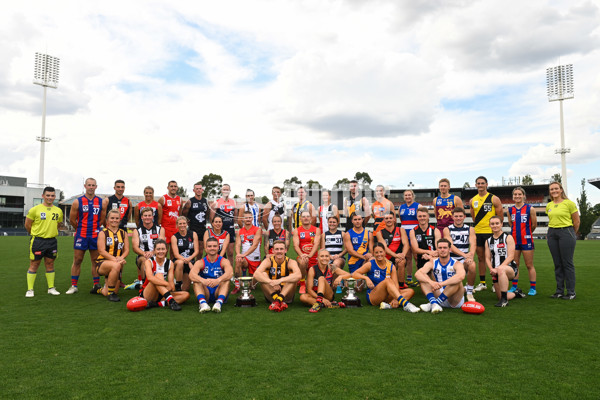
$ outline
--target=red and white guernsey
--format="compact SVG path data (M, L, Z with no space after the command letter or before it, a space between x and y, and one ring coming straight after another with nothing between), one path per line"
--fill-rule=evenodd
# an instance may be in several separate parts
M252 246L255 236L260 228L253 226L247 230L245 226L240 229L238 233L240 237L241 243L241 250L243 254ZM251 261L260 261L260 254L261 244L262 238L260 238L259 243L255 250L247 256L247 259Z

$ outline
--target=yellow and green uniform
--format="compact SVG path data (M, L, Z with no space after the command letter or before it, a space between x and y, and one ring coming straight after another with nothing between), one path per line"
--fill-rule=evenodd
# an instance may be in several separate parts
M546 207L546 213L549 218L549 228L563 228L573 226L572 214L578 211L576 206L574 202L568 199L566 199L559 203L549 202Z
M494 206L492 202L494 195L488 192L483 198L478 194L473 198L471 211L474 229L476 234L491 234L492 232L489 223L490 219L496 214Z
M62 222L63 217L63 213L61 209L53 205L48 207L43 204L40 204L32 208L31 208L26 217L33 221L31 232L31 236L43 238L53 238L58 236L58 224Z

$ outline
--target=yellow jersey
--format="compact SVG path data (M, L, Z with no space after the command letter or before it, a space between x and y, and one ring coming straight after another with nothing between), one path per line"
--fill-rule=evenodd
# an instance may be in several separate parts
M58 224L62 222L63 218L63 213L61 209L53 205L48 207L43 204L40 204L31 208L27 215L27 218L33 221L30 234L35 237L46 238L53 238L58 236Z
M103 231L105 235L105 250L111 255L115 257L121 256L123 252L126 240L128 240L128 236L123 229L119 229L115 232L114 232L107 228L104 228ZM100 254L97 258L97 262L102 261L106 258Z
M489 223L492 216L496 215L495 209L492 200L494 195L488 192L487 195L483 197L479 196L479 194L473 197L472 202L471 217L472 215L474 229L476 234L491 234L492 232Z

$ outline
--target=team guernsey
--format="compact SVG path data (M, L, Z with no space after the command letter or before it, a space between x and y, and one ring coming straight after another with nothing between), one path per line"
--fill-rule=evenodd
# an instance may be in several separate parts
M273 229L273 227L272 220L275 215L280 215L283 219L283 216L285 212L285 204L283 201L279 202L275 202L274 200L270 200L271 204L271 208L268 217L268 228L269 230Z
M182 257L186 258L190 256L194 253L194 246L193 235L194 231L188 230L185 236L180 233L179 231L174 235L176 239L176 243L179 253Z
M531 212L531 205L525 204L520 208L516 208L516 206L512 206L508 209L510 221L512 222L511 233L515 242L516 250L534 250L534 245L532 235L530 214Z
M179 216L179 212L181 204L181 199L177 194L174 198L165 193L164 200L163 211L161 225L165 230L167 243L170 243L171 236L177 232L176 221Z
M387 260L385 262L385 266L381 269L374 259L370 261L371 264L370 269L367 273L366 276L371 280L375 287L387 278L391 278L392 266L391 261ZM367 288L367 300L371 305L369 296L372 289Z
M84 195L78 198L79 207L78 208L78 222L74 242L74 249L79 250L97 250L97 239L101 224L100 217L102 209L102 199L96 195L91 199L90 199Z
M197 199L195 196L190 199L190 207L188 211L189 226L191 230L197 233L199 241L202 241L206 230L206 226L209 206L207 201L205 198Z
M137 204L138 211L140 216L140 225L142 224L141 217L141 213L144 208L151 208L153 212L153 222L156 226L157 225L159 224L158 215L158 208L159 204L156 200L151 201L153 202L147 203L143 201Z
M299 240L299 246L303 254L310 254L315 244L314 243L317 231L316 227L311 225L309 229L305 229L303 226L299 226L297 229ZM309 258L308 265L309 268L317 264L317 251L313 256Z
M332 256L339 254L343 252L343 231L337 230L333 233L329 231L324 232L325 248Z
M285 257L284 261L281 264L277 263L275 256L270 256L271 266L269 272L269 278L272 280L276 280L285 277L289 276L291 272L289 268L289 258Z
M163 264L159 264L153 256L150 260L152 264L152 272L154 276L158 275L162 275L165 281L168 281L168 275L171 265L171 260L167 258L164 260ZM148 277L146 277L142 286L139 293L141 295L149 283Z
M436 229L433 225L429 225L426 230L422 230L418 225L414 228L415 236L419 248L423 250L435 250L435 229ZM421 254L418 255L417 264L418 268L422 268L425 264L427 260L424 259Z
M240 229L238 233L240 237L241 243L241 249L242 253L247 252L251 247L259 229L258 227L254 226L247 230L245 226ZM250 273L254 273L256 269L260 262L260 245L262 238L259 238L259 243L257 247L253 251L253 252L246 256L249 266Z
M437 222L437 228L441 231L453 223L452 212L455 207L455 195L449 195L449 197L445 198L438 196L435 203L434 207L435 211L435 215Z
M406 230L407 234L418 225L417 214L417 210L421 204L414 202L409 206L405 205L407 204L402 204L399 211L402 228Z
M347 232L350 236L351 243L353 247L354 251L361 255L365 255L368 251L368 245L371 233L371 232L363 228L361 232L357 233L353 227ZM349 271L352 273L362 266L365 260L351 255L349 255L348 262Z
M223 257L219 256L212 262L209 261L208 256L203 258L204 264L204 268L200 272L200 276L205 279L216 279L223 275L224 271L221 265Z
M225 239L226 239L229 234L227 231L223 230L219 234L215 233L213 229L209 228L208 230L209 238L215 238L218 240L219 244L219 254L222 251Z
M301 225L300 217L303 212L306 211L310 212L310 205L311 203L307 200L306 200L302 203L296 203L292 208L292 229L295 229Z
M258 204L256 203L251 204L247 201L244 205L244 211L252 213L252 225L258 227L260 226L260 209Z
M327 231L329 230L328 221L329 217L333 216L333 204L329 204L328 206L321 205L318 210L319 227L320 227L322 233Z
M273 254L273 246L275 241L282 241L285 243L287 236L287 232L285 229L281 229L280 232L276 232L273 228L268 231L268 254Z
M354 213L355 213L365 218L365 214L362 202L363 196L352 197L351 193L350 196L344 199L344 207L346 211L346 217L347 215L346 224L346 231L349 231L353 228L353 224L350 217Z
M375 235L379 232L383 230L385 227L384 217L388 210L386 208L384 204L378 201L375 201L372 206L372 211L374 218L374 230L373 234Z
M507 239L508 235L504 232L496 239L493 235L489 238L487 240L491 255L491 260L492 268L496 268L500 266L506 259L508 255L508 248ZM516 264L513 259L509 265L513 270L517 277L517 269ZM497 276L493 277L494 282L497 282Z
M393 252L397 254L401 253L403 250L402 238L401 234L400 227L394 227L392 231L390 231L385 228L381 231L381 235L388 249ZM386 253L386 257L389 261L392 256Z
M321 270L318 265L316 265L312 267L314 272L313 287L313 291L318 292L318 281L320 277L324 277L329 286L331 286L334 280L334 277L332 272L328 265L324 271Z
M457 249L466 254L469 252L469 248L470 244L469 240L470 238L470 227L465 224L461 227L456 227L453 223L447 227L451 237L452 243ZM459 261L464 261L464 257L454 253L451 253L451 257Z
M228 231L232 239L236 238L235 237L234 218L236 208L236 204L235 200L231 199L224 200L223 198L219 198L217 201L216 215L218 215L222 218L223 222L223 230Z
M118 257L122 255L126 240L128 240L127 235L123 229L119 229L115 232L114 232L107 228L105 228L101 231L103 231L105 235L105 248L106 252L115 257ZM99 254L96 261L97 261L97 266L106 259L102 254Z
M146 252L150 252L154 251L154 244L159 237L161 227L156 225L151 226L153 227L147 228L143 225L137 228L139 239L139 246L142 251Z
M496 215L492 200L493 196L491 193L487 193L485 197L482 197L478 194L473 197L471 214L472 213L474 229L476 234L491 234L491 227L489 226L489 222L492 216Z
M454 276L456 273L454 266L457 260L451 257L446 264L442 264L439 259L435 259L433 269L433 275L437 283L438 282L442 282Z
M119 229L126 229L128 221L130 216L131 210L131 204L129 199L124 196L120 199L115 195L108 197L107 212L114 209L119 211L120 215L120 220Z

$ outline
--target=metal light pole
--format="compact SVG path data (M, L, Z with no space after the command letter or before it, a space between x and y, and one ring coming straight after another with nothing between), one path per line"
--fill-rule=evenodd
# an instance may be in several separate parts
M33 83L43 86L44 89L43 98L42 131L41 136L36 137L36 140L40 141L41 145L40 152L39 179L39 184L44 185L44 170L45 148L45 143L50 141L51 139L45 136L46 102L47 87L57 88L59 77L59 65L60 61L59 58L35 52L35 59L34 78Z
M572 63L551 68L547 68L547 92L549 101L560 101L560 123L561 147L554 152L561 155L561 163L562 171L561 180L566 195L568 192L566 162L566 153L570 153L570 148L565 148L563 109L563 100L574 98L573 67Z

